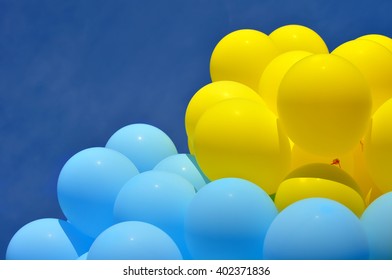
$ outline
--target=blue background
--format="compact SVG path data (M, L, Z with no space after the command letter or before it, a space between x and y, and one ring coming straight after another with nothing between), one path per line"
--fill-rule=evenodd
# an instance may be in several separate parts
M95 146L104 146L111 135L120 128L131 123L144 122L158 127L167 133L175 143L179 152L188 152L184 121L186 107L193 94L209 81L209 59L214 47L222 37L234 30L245 28L254 28L268 34L280 26L294 23L308 26L321 35L331 51L343 42L374 32L392 37L392 1L357 1L253 0L169 0L165 1L151 0L106 1L96 0L62 0L12 1L0 0L0 259L4 257L8 243L15 232L25 224L36 219L48 217L63 218L57 199L56 190L57 178L64 163L78 151Z

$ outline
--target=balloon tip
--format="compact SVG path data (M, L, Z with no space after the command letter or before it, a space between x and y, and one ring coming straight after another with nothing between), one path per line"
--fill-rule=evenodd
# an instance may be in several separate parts
M336 158L332 160L331 165L338 166L340 169L341 167L340 160L337 158Z

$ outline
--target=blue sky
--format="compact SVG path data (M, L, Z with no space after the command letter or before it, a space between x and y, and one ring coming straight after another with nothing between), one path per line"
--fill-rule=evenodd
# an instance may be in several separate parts
M185 110L190 99L197 90L209 82L209 59L214 47L221 38L232 31L243 28L253 28L268 34L280 26L292 23L306 25L321 34L331 51L344 42L369 33L377 33L392 37L391 1L367 1L243 0L194 0L142 1L60 0L14 1L0 0L0 259L4 257L5 250L12 235L25 224L33 220L46 217L63 218L56 196L57 177L66 160L79 151L94 146L103 146L115 131L128 124L142 122L157 126L170 136L180 152L188 152L184 123Z

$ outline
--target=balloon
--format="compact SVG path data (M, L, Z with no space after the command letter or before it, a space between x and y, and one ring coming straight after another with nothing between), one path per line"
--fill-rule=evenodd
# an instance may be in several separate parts
M274 201L279 211L282 210L291 204L302 199L316 197L320 197L332 199L341 203L353 211L356 215L360 216L363 212L365 208L365 204L362 197L361 189L352 177L340 168L329 164L321 163L313 163L304 165L295 169L288 174L278 187Z
M366 206L360 193L360 188L350 175L339 168L328 164L316 163L314 164L308 164L298 168L289 173L279 186L274 201L277 207L280 211L295 202L306 198L319 197L328 198L340 202L354 212L358 217L362 214Z
M369 251L367 239L364 230L360 221L350 210L338 202L324 198L307 198L299 201L289 206L279 213L270 226L266 235L265 239L263 255L264 259L270 259L287 260L291 259L308 260L347 260L368 259L369 255Z
M315 54L304 58L292 66L283 78L281 82L277 98L278 115L290 139L302 149L311 153L323 156L328 156L336 158L339 154L349 153L360 141L368 126L371 112L371 97L369 88L361 72L346 60L338 56L329 54Z
M62 220L51 218L46 218L42 219L36 220L25 225L16 232L9 243L6 254L6 260L69 260L76 259L88 250L93 241L92 239L82 234L69 223Z
M392 142L392 128L391 124L392 120L392 99L389 99L374 113L369 131L365 138L364 145L364 150L367 166L372 179L383 193L388 192L392 190L392 174L391 170L392 158L392 152L391 148Z
M304 51L291 51L281 54L276 57L268 64L263 73L260 79L259 84L258 92L268 106L277 117L278 114L276 104L276 100L280 83L284 75L288 70L291 66L303 58L312 54L312 53Z
M332 199L341 203L354 212L359 217L365 209L365 204L361 194L361 189L351 176L339 168L328 164L318 163L313 164L308 164L298 168L289 173L280 185L276 193L274 201L279 211L280 211L296 201L307 198L316 197L320 197Z
M194 138L195 157L204 174L211 180L227 177L234 177L246 179L258 185L270 194L275 193L277 186L288 170L290 163L290 145L287 137L281 129L278 121L271 111L263 104L243 99L233 99L221 102L210 108L202 115L196 127Z
M305 151L296 145L293 145L291 152L292 152L291 168L290 172L304 165L315 163L322 163L338 167L349 174L353 176L354 168L354 158L352 153L348 153L340 155L336 157L326 156L322 156Z
M167 157L174 154L177 154L177 150L174 144L167 134L158 128L147 124L138 123L129 125L122 128L117 131L111 136L106 145L106 147L120 152L129 158L133 162L140 172L151 170L158 162Z
M171 172L179 175L188 180L195 188L197 190L201 189L203 186L209 182L208 178L205 176L198 165L194 156L190 154L179 154L173 155L168 157L164 159L155 166L153 170Z
M371 177L365 160L364 147L365 143L363 139L360 144L356 147L352 154L352 158L354 159L354 168L352 174L353 179L356 181L361 190L362 196L364 199L366 207L373 201L382 194L382 193L377 186Z
M364 39L372 41L380 44L392 52L392 40L391 38L384 35L378 34L369 34L356 38L359 39Z
M375 199L367 208L361 217L361 221L366 233L369 243L370 259L379 259L392 260L392 192L389 192Z
M96 147L83 150L71 157L65 164L60 173L57 186L58 198L62 211L70 222L83 233L94 238L101 232L114 223L113 214L113 206L118 193L124 184L132 177L139 173L134 164L126 157L119 152L106 148Z
M114 206L114 216L117 222L136 220L149 223L158 227L164 231L174 240L181 251L184 257L188 256L184 238L184 218L186 210L195 193L193 185L187 180L177 174L153 170L155 171L147 171L135 176L126 183L119 193Z
M188 144L188 149L190 154L194 155L193 140L193 136L192 138L188 136L187 142Z
M185 120L186 130L189 141L188 145L190 150L192 154L194 154L193 143L194 130L199 119L204 112L209 108L217 103L228 99L235 98L243 98L252 100L258 102L264 102L256 92L247 86L237 82L231 81L218 81L206 85L196 92L190 101L187 107L185 116Z
M147 223L136 221L128 221L116 224L107 229L98 236L91 246L87 256L87 260L181 260L182 258L181 253L172 239L163 231L157 227Z
M392 53L385 47L376 42L364 39L357 39L355 40L349 41L337 47L332 53L332 54L340 56L346 59L356 66L362 73L370 87L373 100L373 106L372 110L373 114L388 98L392 97L392 80L390 74L392 71Z
M293 170L288 174L286 175L285 179L298 178L317 178L329 180L337 182L345 185L351 188L355 191L359 193L361 192L360 188L354 179L346 172L337 166L329 164L323 163L310 163L312 164L307 164L299 167Z
M282 26L273 31L269 36L273 42L278 48L281 52L285 52L295 50L300 50L307 51L313 53L328 53L329 51L323 39L313 30L305 26L292 24L288 25Z
M279 186L274 201L279 211L282 210L297 201L308 198L319 197L331 199L341 203L351 210L358 216L362 214L365 208L364 202L360 194L346 185L330 180L315 178L294 178L283 181Z
M271 60L279 54L278 50L267 35L259 31L250 29L242 29L230 33L220 40L214 49L210 61L210 74L213 82L217 81L226 80L236 81L244 84L256 91L258 90L258 82L265 68Z
M197 192L188 209L185 221L185 226L186 238L189 250L194 259L260 259L262 255L263 244L265 234L270 224L277 214L277 211L270 197L261 189L256 185L248 181L237 178L224 178L209 183L198 192Z

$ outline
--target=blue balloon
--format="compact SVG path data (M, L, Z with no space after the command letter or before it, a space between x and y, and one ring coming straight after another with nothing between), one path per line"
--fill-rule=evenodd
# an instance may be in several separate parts
M85 234L94 238L105 229L114 224L113 211L114 202L122 186L131 178L139 172L134 164L126 157L120 153L110 149L97 147L87 149L80 152L69 159L61 170L58 181L58 199L63 212L69 221L76 227Z
M347 260L368 259L369 254L369 250L365 233L359 219L353 212L343 205L335 201L324 198L311 198L298 201L281 211L272 223L266 235L263 255L265 259L282 259L287 260L291 259L308 260Z
M164 159L157 164L154 168L154 170L157 170L171 172L179 175L183 177L189 181L194 186L196 190L200 189L210 181L208 179L203 173L198 165L194 156L190 154L175 154Z
M195 190L192 184L182 177L176 174L155 170L141 173L135 176L128 181L121 190L116 200L114 207L114 216L117 222L128 221L132 220L146 222L155 225L164 231L175 241L185 258L189 258L185 242L184 233L184 220L185 214L190 202L195 194Z
M256 185L246 180L237 178L225 178L210 182L197 192L188 209L185 221L185 227L186 239L189 251L194 259L261 259L262 255L264 238L270 224L278 212L273 202L266 192Z
M370 259L377 259L392 260L392 192L389 192L379 197L375 200L367 207L362 215L361 220L363 226L367 235L369 243Z
M84 235L77 230L71 224L66 221L50 218L46 218L33 221L27 224L18 230L12 238L7 248L6 257L7 260L69 260L76 259L88 250L93 241L94 240Z
M181 260L182 258L181 254L174 241L163 231L157 227L147 223L136 221L128 221L126 222L118 223L107 229L99 235L93 243L87 256L87 260Z
M146 124L133 124L123 127L114 133L107 142L106 147L120 152L129 158L136 166L140 172L142 172L153 169L155 165L165 158L169 156L177 153L177 149L171 139L161 130L153 126Z

